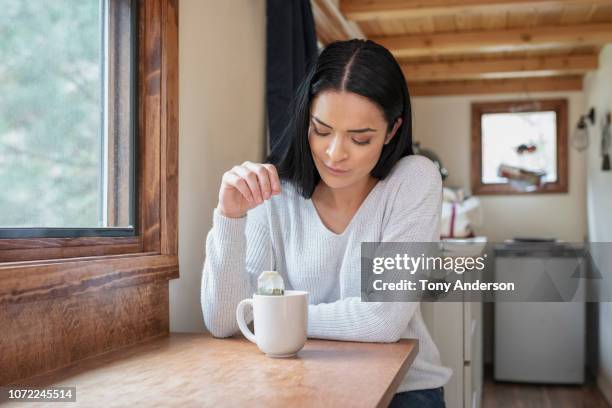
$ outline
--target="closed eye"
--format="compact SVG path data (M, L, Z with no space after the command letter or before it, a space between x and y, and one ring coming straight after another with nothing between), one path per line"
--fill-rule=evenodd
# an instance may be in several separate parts
M313 125L313 129L316 134L320 136L326 136L330 134L329 132L320 132L317 128L317 127Z
M370 144L370 140L363 141L359 141L355 139L352 139L355 144L360 145L366 145Z

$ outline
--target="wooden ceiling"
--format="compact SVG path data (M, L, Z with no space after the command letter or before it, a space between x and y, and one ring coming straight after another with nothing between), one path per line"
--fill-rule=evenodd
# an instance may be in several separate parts
M387 47L401 63L412 96L472 94L490 93L582 90L582 75L597 68L599 51L603 44L612 43L612 0L356 0L312 0L313 12L319 40L325 45L332 41L353 38L368 38Z

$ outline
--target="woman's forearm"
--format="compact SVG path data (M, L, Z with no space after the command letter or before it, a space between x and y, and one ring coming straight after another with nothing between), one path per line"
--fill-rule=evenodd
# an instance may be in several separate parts
M394 342L398 340L418 307L418 302L392 303L394 302L376 303L363 302L357 297L350 297L331 303L325 303L309 306L308 337L348 341L377 342Z
M206 327L215 337L227 337L235 333L238 329L235 317L235 312L237 305L242 299L252 296L256 286L257 273L264 269L263 260L269 258L269 248L266 228L252 223L247 223L247 217L241 218L231 218L225 217L216 210L213 219L213 227L207 236L206 245L206 256L202 278L201 301L203 316Z

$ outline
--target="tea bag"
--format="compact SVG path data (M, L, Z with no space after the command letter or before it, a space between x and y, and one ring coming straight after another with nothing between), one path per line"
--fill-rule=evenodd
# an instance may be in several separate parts
M257 294L260 295L279 295L279 296L284 294L284 282L280 274L276 271L263 271L258 279L258 283Z

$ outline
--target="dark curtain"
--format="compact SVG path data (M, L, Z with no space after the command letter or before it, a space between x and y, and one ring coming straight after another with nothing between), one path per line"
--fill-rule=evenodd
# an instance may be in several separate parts
M315 60L317 53L316 35L310 0L267 0L267 51L266 84L267 111L269 135L269 147L275 146L279 143L286 145L286 141L281 140L282 133L289 120L289 113L288 109L296 89L305 75L309 63Z

